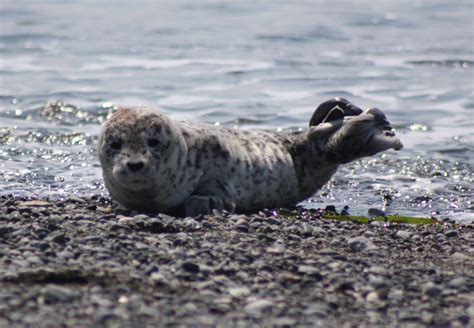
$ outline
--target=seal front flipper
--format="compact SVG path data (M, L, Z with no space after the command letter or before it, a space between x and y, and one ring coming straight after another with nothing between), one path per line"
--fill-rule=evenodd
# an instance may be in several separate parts
M214 209L218 211L226 210L232 213L235 209L235 203L227 199L214 196L206 196L194 195L186 199L185 204L185 211L187 217L194 217L200 214L211 214Z
M186 216L192 217L201 214L211 214L213 209L220 211L225 210L230 212L234 212L236 207L235 201L232 195L232 188L219 181L215 180L216 181L208 181L204 183L189 197L185 201L185 208Z

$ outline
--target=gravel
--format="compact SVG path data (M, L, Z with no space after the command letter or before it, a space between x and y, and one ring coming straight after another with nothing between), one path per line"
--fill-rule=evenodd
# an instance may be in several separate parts
M163 326L247 326L378 327L468 327L474 325L474 226L448 223L429 226L395 225L379 223L361 224L322 219L322 210L267 210L251 215L233 215L222 213L192 218L174 218L166 215L137 213L118 209L108 199L69 197L64 200L26 199L9 196L0 196L0 327L84 327L95 326L118 327Z

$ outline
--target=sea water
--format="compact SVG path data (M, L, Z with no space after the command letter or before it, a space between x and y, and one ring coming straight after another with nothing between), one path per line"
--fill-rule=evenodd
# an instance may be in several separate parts
M153 105L175 119L199 121L242 129L263 129L289 131L307 128L309 119L319 103L335 96L343 96L363 108L375 106L383 109L405 146L401 152L390 151L343 166L326 187L301 205L316 208L334 204L338 210L348 205L350 214L365 215L369 208L383 209L389 214L450 218L462 222L474 222L474 8L471 0L444 1L440 0L347 1L333 0L297 1L148 1L144 0L58 1L53 0L33 1L3 0L0 4L0 194L65 198L72 194L82 196L107 193L103 185L96 150L97 137L101 124L116 107L122 105Z

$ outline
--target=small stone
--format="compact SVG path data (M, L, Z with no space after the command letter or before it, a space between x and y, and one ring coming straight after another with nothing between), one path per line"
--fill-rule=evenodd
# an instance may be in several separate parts
M271 225L281 225L281 220L279 220L273 217L269 217L264 221L267 223Z
M66 260L71 259L73 257L73 253L72 253L66 249L62 251L57 253L57 257L62 258L60 259Z
M79 203L83 204L87 202L83 199L72 195L68 197L68 201L71 202Z
M64 303L73 301L78 295L76 292L69 288L54 285L50 285L42 289L40 293L40 303L54 304L59 302Z
M183 222L183 224L187 229L191 231L195 231L201 229L201 225L198 221L193 218L186 218Z
M360 252L369 251L377 249L377 248L371 241L364 237L358 236L360 237L354 237L349 239L347 242L348 245L353 252Z
M378 289L383 289L388 287L388 283L380 276L372 275L372 273L369 277L368 281L369 285L373 287L375 289L380 290Z
M118 298L117 302L120 304L125 304L129 302L129 298L127 296L123 295L122 295Z
M298 228L299 228L299 231L302 236L307 237L312 236L313 231L313 227L309 224L305 222L304 222L300 224Z
M325 230L320 227L314 227L313 225L312 229L313 227L313 233L312 231L313 236L319 237L324 235L326 232Z
M242 217L238 219L235 224L235 229L241 232L248 233L249 231L249 225L247 219Z
M247 216L243 215L239 215L235 214L236 215L232 215L227 219L230 221L237 222L242 219L246 221Z
M118 224L130 226L135 224L135 218L130 217L126 216L118 216Z
M236 225L248 225L248 222L246 218L241 218L236 221Z
M298 272L303 274L313 276L318 276L321 280L322 278L322 277L320 273L321 270L313 266L307 265L300 265L298 268Z
M149 249L149 246L147 244L140 242L136 242L134 245L135 248L142 251L145 250Z
M406 239L410 238L411 234L410 232L404 230L401 230L397 231L396 235L397 237L402 239Z
M144 214L138 214L134 216L133 215L133 219L138 221L142 220L146 220L145 221L150 219L150 217L148 215Z
M372 302L370 303L376 302L380 300L378 295L377 292L372 291L367 294L365 298L367 302Z
M311 304L305 309L303 313L306 315L312 316L316 316L322 318L326 318L331 311L330 307L327 303L323 302L317 302Z
M146 304L141 304L138 310L138 316L142 316L154 318L158 317L160 314L160 312L156 309L150 306L144 305Z
M375 235L376 234L372 231L368 230L366 231L364 231L363 236L363 237L370 238L374 237Z
M20 228L20 229L13 230L11 233L12 236L17 237L24 236L28 234L29 233L25 230Z
M285 251L285 247L281 244L276 242L271 246L269 246L266 250L267 253L271 254L275 254L275 255L283 253Z
M331 248L322 248L316 253L319 255L324 255L331 256L338 255L338 253L335 249Z
M470 256L464 254L459 252L454 252L451 256L452 259L458 261L470 261L472 260Z
M43 252L49 248L50 247L49 243L43 242L39 242L39 243L35 245L39 250Z
M458 289L462 289L464 287L468 287L469 283L468 282L465 278L461 277L456 277L458 278L454 278L448 282L448 286L452 288ZM474 282L470 283L473 284Z
M44 207L53 205L49 202L40 200L33 200L29 201L17 202L16 206L20 207L24 206L29 207L27 206L34 207Z
M380 266L371 266L367 271L374 274L386 274L387 272L388 271L384 268Z
M152 272L150 276L150 280L154 283L158 285L166 285L168 284L168 280L166 278L162 273L158 272Z
M249 295L250 295L250 291L248 288L244 287L237 287L235 288L229 288L228 292L229 292L230 295L240 298L241 297L245 297Z
M264 299L260 299L249 302L244 308L244 311L248 314L252 315L256 315L258 316L265 312L266 312L270 311L273 307L274 305L272 301Z
M107 207L97 206L96 211L97 212L101 213L108 214L112 212L112 208L111 207Z
M456 230L449 230L445 232L445 236L449 238L457 237L459 234L460 233Z

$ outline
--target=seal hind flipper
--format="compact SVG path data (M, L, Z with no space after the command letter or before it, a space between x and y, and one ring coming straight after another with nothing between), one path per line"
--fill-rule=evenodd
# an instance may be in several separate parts
M345 115L344 116L344 111L338 106L337 105L332 109L330 111L323 120L322 123L329 122L339 119L343 118Z
M331 121L333 120L333 116L330 115L332 110L337 107L344 112L344 116L356 116L364 112L360 108L356 106L346 99L341 97L336 97L328 100L322 103L318 106L310 120L309 126L315 126L321 123ZM334 120L342 117L334 116Z

